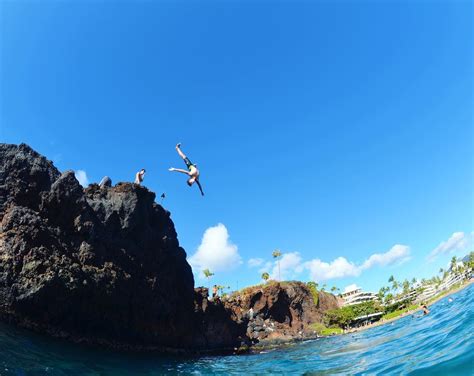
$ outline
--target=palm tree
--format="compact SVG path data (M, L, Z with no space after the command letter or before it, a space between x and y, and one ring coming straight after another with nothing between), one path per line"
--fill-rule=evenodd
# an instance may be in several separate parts
M385 296L385 288L384 287L380 288L380 289L377 295L378 295L379 300L382 302Z
M326 284L323 284L323 287L321 289L322 292L324 292L326 288Z
M470 269L474 269L474 252L470 252L468 262L468 266Z
M440 268L439 271L440 274L443 274L444 270L443 268Z
M209 285L210 277L211 277L215 274L213 273L208 269L204 269L206 270L203 270L203 275L204 273L205 278L207 278L208 282L208 286L210 290L210 283Z
M337 288L336 286L332 286L331 288L331 292L335 293L334 292L338 289Z
M455 272L456 267L457 263L457 257L455 256L453 256L451 260L451 271L454 272Z
M264 272L264 274L263 272L261 278L266 282L269 278L270 277L268 272Z
M405 279L402 285L403 289L403 293L406 294L408 293L410 288L410 284L408 280L406 279Z
M395 276L391 275L388 281L390 283L392 283L394 281L394 277Z
M280 250L276 249L272 254L273 258L277 259L278 267L278 274L279 278L278 278L281 282L280 267L280 259L279 259L281 256L282 255Z

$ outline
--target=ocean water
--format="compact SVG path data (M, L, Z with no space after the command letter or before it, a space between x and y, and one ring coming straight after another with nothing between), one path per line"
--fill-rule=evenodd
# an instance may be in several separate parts
M395 375L403 374L420 375L474 375L474 319L473 315L474 301L474 284L451 296L454 302L449 302L447 297L430 307L431 313L421 318L406 317L394 322L359 333L304 342L281 349L268 351L260 354L237 356L183 358L166 356L126 354L93 349L35 335L28 332L0 324L0 375L147 375L180 374L205 375L211 374L230 375L250 374L255 375L276 374L299 375L362 375L366 374Z

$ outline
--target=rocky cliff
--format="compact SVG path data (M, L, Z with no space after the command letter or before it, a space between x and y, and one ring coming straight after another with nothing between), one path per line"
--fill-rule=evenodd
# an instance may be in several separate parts
M254 343L278 340L302 339L312 337L315 334L310 324L322 322L325 311L339 307L336 296L323 292L319 292L316 301L306 284L297 281L287 282L279 282L271 281L266 284L248 288L230 298L224 304L234 313L236 321L247 319L246 335Z
M94 184L85 189L79 184L71 170L61 173L45 158L26 145L0 144L0 318L18 325L76 341L139 349L227 350L274 336L296 336L307 332L309 322L320 319L325 298L320 299L320 307L315 306L310 293L302 283L270 284L264 288L234 298L226 302L207 300L207 289L194 289L193 275L184 250L180 247L170 213L155 202L155 194L140 186L129 183L120 183L113 187L100 187ZM251 307L255 317L248 317ZM332 309L335 303L331 301L329 305Z

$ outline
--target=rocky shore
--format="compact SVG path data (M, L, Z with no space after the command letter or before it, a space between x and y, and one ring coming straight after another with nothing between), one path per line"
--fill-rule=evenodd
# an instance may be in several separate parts
M320 293L317 305L306 285L299 282L271 283L246 290L224 301L209 301L207 288L194 288L194 280L184 249L180 247L176 231L169 212L155 202L155 194L144 187L129 183L120 183L112 187L103 187L93 184L85 189L79 184L72 171L59 172L52 163L25 144L18 145L0 144L0 319L38 332L79 342L124 349L195 352L227 352L247 349L253 345L307 338L312 335L309 324L320 321L325 310L337 308L337 299L330 294Z

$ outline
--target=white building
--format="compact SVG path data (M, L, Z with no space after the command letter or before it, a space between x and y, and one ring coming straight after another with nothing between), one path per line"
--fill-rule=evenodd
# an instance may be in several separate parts
M441 291L447 290L451 288L454 285L461 282L465 279L465 275L462 273L457 274L455 273L449 273L449 275L444 279L440 285L438 290Z
M406 294L402 295L400 298L390 302L390 304L395 304L404 301L412 301L416 299L418 293L416 289L415 289L413 290L412 290Z
M417 296L416 301L419 302L424 302L428 300L434 296L440 291L438 290L437 290L435 285L431 284L433 285L426 285L426 286L421 294Z
M348 288L346 288L345 292L340 295L344 301L344 306L348 306L358 304L369 301L377 300L378 298L376 294L371 292L363 292L362 289L356 286L351 286Z

